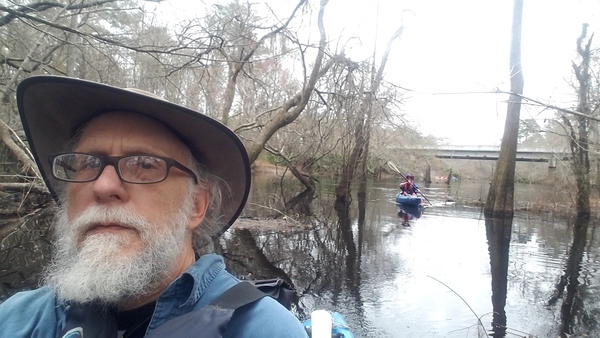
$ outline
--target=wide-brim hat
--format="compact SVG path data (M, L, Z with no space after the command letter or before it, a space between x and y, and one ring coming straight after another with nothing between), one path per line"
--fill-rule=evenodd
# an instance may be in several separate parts
M79 79L57 76L32 76L22 81L17 88L17 103L24 130L33 155L45 182L56 201L59 181L53 178L48 158L50 154L65 151L68 143L79 127L101 113L112 111L124 111L144 114L161 122L177 134L202 164L206 166L209 172L223 179L230 186L232 195L230 202L223 205L223 216L227 223L222 230L223 233L237 218L245 205L249 193L251 180L249 159L245 147L235 133L218 121L196 111L141 92Z

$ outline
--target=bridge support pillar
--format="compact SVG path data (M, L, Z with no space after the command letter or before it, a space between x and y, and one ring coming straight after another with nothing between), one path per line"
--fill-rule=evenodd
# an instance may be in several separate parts
M556 165L557 161L555 156L551 156L548 160L548 172L547 179L551 181L554 181L556 178L556 172L557 170Z
M548 167L549 171L557 169L556 168L556 163L557 161L555 156L551 156L548 161Z

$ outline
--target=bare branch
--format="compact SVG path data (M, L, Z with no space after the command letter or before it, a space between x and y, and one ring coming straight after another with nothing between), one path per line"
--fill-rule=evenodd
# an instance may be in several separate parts
M556 106L551 104L545 103L539 100L528 97L518 93L496 90L495 93L499 93L513 95L517 96L527 101L532 102L541 106L547 107L547 108L556 110L563 113L570 114L583 117L588 118L595 121L600 121L600 118L595 117L572 110Z
M99 1L84 2L76 3L78 4L71 3L65 6L63 3L44 1L20 6L15 9L0 5L0 10L8 13L0 18L0 27L9 23L13 20L19 17L28 17L24 15L33 12L42 12L52 8L62 8L66 10L77 10L99 6L109 3L120 1L121 0L97 0Z
M41 176L37 171L37 167L31 157L20 147L16 144L11 136L11 129L4 121L0 120L0 140L14 153L17 158L25 167L25 172L29 175L35 175L41 182Z

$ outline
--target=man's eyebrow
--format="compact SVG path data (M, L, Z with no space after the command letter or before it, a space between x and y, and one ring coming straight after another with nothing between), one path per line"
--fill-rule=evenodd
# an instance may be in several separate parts
M122 153L122 155L137 155L160 156L168 157L171 155L167 151L160 148L155 147L141 146L129 147L126 145L120 150ZM110 156L113 150L108 150L92 147L89 148L77 149L77 152L82 152L99 155Z

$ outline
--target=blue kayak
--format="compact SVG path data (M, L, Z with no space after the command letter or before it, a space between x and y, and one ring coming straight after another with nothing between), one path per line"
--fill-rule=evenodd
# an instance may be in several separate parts
M331 337L342 338L354 338L354 336L347 324L344 318L341 314L337 312L329 311L331 317L332 323L332 328ZM303 325L311 338L312 336L312 321L313 320L309 319L305 321L304 320Z
M423 199L417 196L408 195L404 195L400 193L399 192L396 196L396 203L400 205L406 205L416 207L423 204Z

